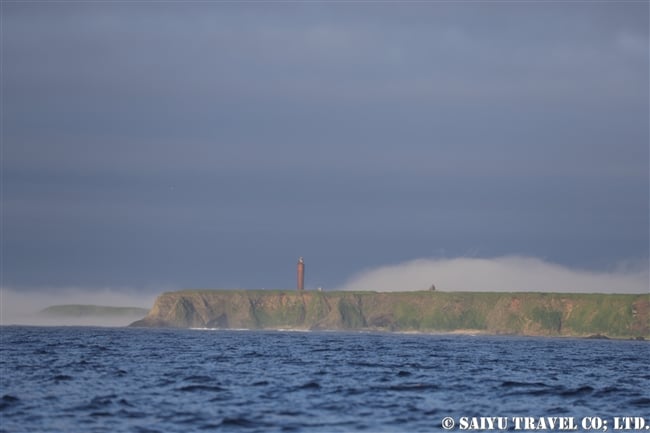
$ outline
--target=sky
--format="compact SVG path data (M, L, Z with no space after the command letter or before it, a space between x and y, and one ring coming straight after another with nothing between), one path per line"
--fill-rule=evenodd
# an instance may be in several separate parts
M371 288L389 280L394 290L405 290L441 278L448 289L486 289L512 271L508 290L555 286L571 292L573 278L583 276L575 291L586 291L596 277L614 292L647 292L649 245L649 4L645 1L587 2L79 2L2 2L2 289L23 295L120 292L143 296L181 288L295 288L296 260L305 257L307 288ZM486 263L493 267L482 281L466 279ZM543 280L547 269L558 280Z

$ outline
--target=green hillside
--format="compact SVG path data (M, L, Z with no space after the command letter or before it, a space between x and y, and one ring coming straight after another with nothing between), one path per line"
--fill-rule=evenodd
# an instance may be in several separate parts
M142 320L135 322L131 326L158 327L190 327L268 329L357 330L440 332L470 332L494 334L552 336L586 336L599 335L619 338L650 337L649 315L650 295L572 294L548 293L420 292L357 292L239 291L195 290L165 293L159 296L149 314Z

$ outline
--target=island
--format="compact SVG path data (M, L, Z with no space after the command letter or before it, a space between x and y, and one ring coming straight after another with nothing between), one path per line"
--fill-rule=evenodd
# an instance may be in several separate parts
M648 339L650 335L650 294L602 294L463 292L420 291L408 292L257 290L186 290L160 294L146 317L131 324L132 327L165 327L188 328L243 329L342 330L408 332L447 332L501 335L590 337Z
M130 317L134 318L146 316L149 311L148 309L136 307L123 307L95 305L67 304L65 305L58 305L50 306L40 311L38 314L43 317L64 318L91 318L114 317Z

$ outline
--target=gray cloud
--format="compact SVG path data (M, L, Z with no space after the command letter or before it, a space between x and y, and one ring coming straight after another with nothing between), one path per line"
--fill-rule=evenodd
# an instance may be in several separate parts
M7 91L5 97L7 160L15 167L124 172L212 169L254 170L264 165L283 170L319 161L322 169L387 170L395 163L417 170L486 170L520 176L529 170L566 173L576 169L592 173L631 172L648 176L642 157L647 148L648 28L637 16L645 5L489 5L412 4L400 7L379 5L311 7L285 5L259 8L224 5L128 5L95 4L72 7L52 5L45 7L7 6L5 57ZM569 158L556 158L560 151Z
M62 3L11 3L3 5L3 159L6 282L16 286L104 286L207 285L281 286L293 276L281 269L301 254L317 259L327 284L336 285L357 268L429 255L441 248L458 255L475 248L489 255L515 253L546 257L564 264L598 268L627 257L648 257L648 5L643 3L304 3ZM255 276L244 265L250 257L259 262Z

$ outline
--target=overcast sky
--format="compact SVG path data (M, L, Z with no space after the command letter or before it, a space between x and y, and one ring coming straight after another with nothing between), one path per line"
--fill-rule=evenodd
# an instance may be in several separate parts
M22 291L123 288L139 291L192 287L295 287L295 260L305 256L308 287L337 287L362 270L418 259L525 256L571 268L604 272L630 262L647 264L649 253L649 2L306 2L37 2L2 2L3 216L3 287Z

